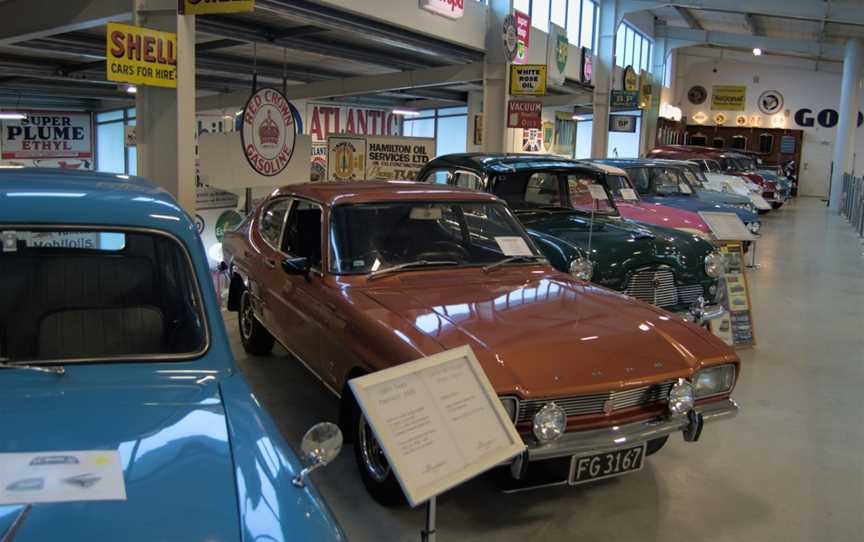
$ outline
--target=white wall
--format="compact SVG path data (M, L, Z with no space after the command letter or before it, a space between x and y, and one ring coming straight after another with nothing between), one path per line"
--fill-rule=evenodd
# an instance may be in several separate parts
M759 95L766 90L777 90L784 96L785 128L804 130L799 188L800 195L827 196L836 127L824 128L815 123L813 127L798 126L794 120L795 112L802 108L812 109L814 118L823 108L838 110L842 67L839 63L816 62L776 56L756 58L749 54L697 48L679 50L675 92L677 104L688 118L688 124L695 124L691 117L699 110L710 116L705 125L711 125L714 111L709 110L711 85L747 85L747 103L745 112L748 116L757 115L763 117L762 126L770 127L770 121L758 109L757 102ZM686 97L688 89L697 84L704 86L709 91L709 98L704 104L697 106L690 104ZM861 171L864 161L864 127L859 127L856 134L857 171ZM738 112L729 112L727 125L732 125Z

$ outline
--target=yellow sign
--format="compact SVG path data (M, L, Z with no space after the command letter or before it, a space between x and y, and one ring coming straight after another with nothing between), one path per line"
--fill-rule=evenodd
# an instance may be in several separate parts
M108 23L106 34L106 58L107 80L112 81L169 88L177 88L177 43L176 34L116 23Z
M547 65L543 64L512 64L510 76L510 94L516 96L540 96L545 95L546 91Z
M711 109L715 110L736 111L744 111L746 104L746 86L712 86L712 102Z
M641 70L639 77L639 107L645 109L650 105L653 93L653 87L650 74L646 70Z
M623 76L623 90L631 92L635 92L638 91L638 85L637 76L632 66L628 66L624 69Z
M228 13L247 12L254 11L255 5L255 0L180 0L180 13L187 15L208 14Z

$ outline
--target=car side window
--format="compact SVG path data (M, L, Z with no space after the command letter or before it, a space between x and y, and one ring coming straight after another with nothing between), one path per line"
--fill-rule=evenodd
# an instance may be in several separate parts
M481 178L477 175L471 172L465 171L456 171L453 176L454 180L453 184L457 186L480 191L484 191L485 187Z
M285 198L274 201L268 204L262 211L259 226L259 231L262 236L271 246L275 248L279 246L279 242L286 216L292 200Z
M627 173L639 194L644 194L648 193L650 188L650 182L647 170L644 168L627 169Z
M525 201L529 203L542 205L557 206L562 204L562 198L560 192L560 186L558 176L554 174L541 172L532 174L526 186Z
M321 269L321 254L322 210L318 205L307 201L298 200L287 219L282 246L282 250L291 256L308 258L311 267Z
M425 176L422 182L425 182L434 184L445 185L449 184L451 176L449 170L445 169L438 169L432 171Z

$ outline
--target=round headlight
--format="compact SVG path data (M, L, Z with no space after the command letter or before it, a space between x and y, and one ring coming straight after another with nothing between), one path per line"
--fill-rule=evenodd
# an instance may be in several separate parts
M593 263L585 258L579 257L570 262L569 273L575 278L588 281L593 277Z
M533 433L538 440L542 443L549 442L558 438L563 434L566 428L566 414L563 409L553 402L549 402L534 416L533 425Z
M751 222L746 225L747 229L754 235L758 235L759 232L761 228L761 223L758 221L753 221L755 222Z
M725 271L725 259L723 255L717 252L712 252L705 257L704 264L705 271L708 276L714 278L720 277Z
M670 390L668 402L669 409L672 414L684 414L693 409L695 397L693 386L687 381L682 378L677 381Z
M702 370L695 376L695 397L705 397L727 392L732 389L735 379L735 365L723 365Z

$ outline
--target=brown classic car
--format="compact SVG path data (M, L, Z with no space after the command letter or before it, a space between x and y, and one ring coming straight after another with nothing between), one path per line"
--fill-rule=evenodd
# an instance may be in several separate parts
M239 325L244 346L252 354L266 354L277 340L322 381L340 400L341 424L354 447L361 476L370 493L380 502L391 505L404 499L396 480L351 395L348 379L466 344L471 346L528 447L526 453L501 469L510 481L576 484L640 469L646 456L660 449L672 433L682 432L686 441L698 440L704 423L734 416L738 407L730 397L741 367L735 352L709 333L658 308L559 272L549 265L504 202L491 195L453 187L397 182L299 184L274 191L225 241L226 269L232 279L227 308L240 312Z

